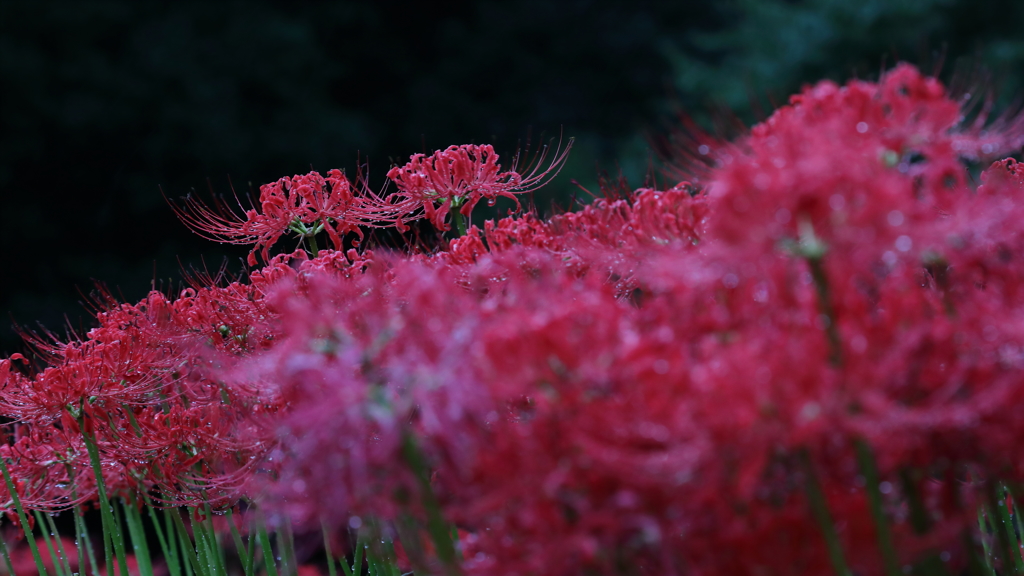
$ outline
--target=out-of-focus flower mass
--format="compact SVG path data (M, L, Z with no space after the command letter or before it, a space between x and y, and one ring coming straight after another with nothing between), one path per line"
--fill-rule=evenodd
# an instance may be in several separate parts
M534 190L552 178L568 149L526 171L503 170L491 145L453 146L389 170L395 191L372 192L335 171L289 177L261 187L260 208L231 215L189 199L178 214L192 227L218 241L252 244L266 264L239 281L201 284L173 296L155 292L138 304L107 304L94 330L71 342L36 342L41 364L28 366L21 357L0 361L0 414L15 423L1 451L26 507L53 511L96 499L86 444L99 446L106 486L117 494L153 495L168 504L208 502L226 508L241 500L306 527L392 526L412 564L430 571L457 561L466 574L889 574L916 565L960 573L1015 531L992 520L1024 483L1024 420L1024 265L1024 171L1010 158L1024 142L1021 121L963 124L963 109L938 81L901 64L877 81L812 85L736 141L709 146L710 169L664 190L645 188L546 219L522 210L474 227L430 253L344 247L344 238L374 225L398 228L421 216L442 233L454 208L467 218L477 204ZM270 246L291 230L313 248L270 256ZM444 546L445 526L457 528L459 561ZM996 567L1009 572L1014 562L1004 552L991 552ZM315 250L317 234L329 236L334 249Z

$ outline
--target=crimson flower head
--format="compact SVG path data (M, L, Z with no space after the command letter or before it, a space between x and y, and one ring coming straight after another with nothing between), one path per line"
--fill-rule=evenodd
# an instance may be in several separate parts
M317 252L315 236L322 231L327 233L336 249L342 249L342 237L351 231L362 237L359 225L378 221L382 201L371 193L356 194L351 183L340 170L333 169L324 177L315 171L308 174L282 178L276 182L260 186L260 209L252 208L240 214L220 203L211 208L191 196L185 199L185 208L176 209L178 216L185 224L204 237L215 241L236 244L255 244L248 258L249 265L256 265L255 253L259 251L265 261L269 260L268 248L290 230L305 239L309 239L312 252Z
M447 230L446 218L452 207L459 208L462 215L468 217L477 203L483 198L492 203L500 196L518 201L515 195L533 191L543 186L558 173L572 145L571 139L564 151L557 147L552 162L542 170L542 165L547 153L547 147L521 172L517 170L519 156L514 157L510 171L502 171L498 156L492 145L459 145L436 151L432 155L414 154L404 166L392 168L386 176L396 183L398 189L392 201L398 216L395 223L400 229L404 228L403 221L415 218L420 209L437 229Z

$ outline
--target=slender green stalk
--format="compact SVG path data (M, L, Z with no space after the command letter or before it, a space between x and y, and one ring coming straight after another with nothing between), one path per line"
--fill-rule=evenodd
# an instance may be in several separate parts
M177 552L177 547L173 542L169 542L164 530L161 526L155 510L147 497L146 507L150 520L158 539L164 559L168 567L169 574L172 576L181 576L181 569Z
M910 514L909 515L910 524L916 534L924 534L928 532L931 523L925 506L918 487L918 483L914 477L919 472L904 467L900 472L901 481L904 493L906 496Z
M340 558L340 564L346 576L360 576L362 572L364 550L365 546L357 539L354 552L352 565L350 566L345 558Z
M455 550L456 556L457 561L461 564L464 559L459 539L459 536L457 527L453 525L451 528L451 540L453 544Z
M226 516L238 557L243 563L244 572L246 576L252 576L251 571L251 566L245 561L249 556L248 548L242 540L239 532L234 522L232 510L229 508L226 513Z
M326 521L322 521L321 525L324 543L324 548L328 571L328 576L336 576L336 570L330 544L330 536L328 527ZM342 563L346 562L343 558Z
M978 554L972 533L969 529L965 528L962 533L962 538L964 549L967 555L967 574L970 576L994 576L994 571L989 563L983 560Z
M309 235L308 238L310 246L310 251L313 258L317 257L319 252L318 245L316 240L315 235Z
M138 565L141 576L153 576L153 569L141 513L137 507L133 504L122 500L121 507L129 533L133 549Z
M113 538L118 539L114 544L114 548L120 566L124 568L125 572L120 573L125 574L127 569L127 540L125 537L125 530L122 528L125 524L123 520L123 507L117 505L117 500L110 500L110 507L114 522L115 532ZM143 576L152 576L144 574ZM140 570L144 569L140 566ZM136 558L137 562L140 559Z
M401 576L401 571L397 564L397 555L394 546L394 542L389 540L384 547L384 549L387 555L384 559L384 565L391 576Z
M385 541L381 541L379 545L372 546L367 548L366 554L368 566L372 566L372 571L375 576L391 576L389 568L388 555L388 550Z
M127 416L131 425L135 432L137 437L142 437L143 433L135 417L133 409L129 406L125 404L121 404L122 410Z
M806 487L808 500L813 516L818 523L826 544L830 559L837 576L851 576L832 518L827 506L827 500L821 488L808 451L803 449L800 454L806 478Z
M219 574L217 563L210 543L210 539L205 527L202 522L196 522L196 511L192 511L190 515L190 523L192 531L199 564L207 568L207 574L214 575Z
M57 576L70 576L70 572L65 572L63 564L57 553L50 536L47 532L45 522L41 513L37 510L33 510L33 516L37 524L44 543L54 567Z
M101 511L102 539L103 539L104 559L104 565L107 576L114 576L114 556L112 540L112 531L104 515Z
M366 550L366 546L361 546L357 544L352 566L352 574L355 576L360 576L362 572L362 567L364 563L364 559Z
M192 543L188 536L188 532L177 509L167 511L171 518L176 529L177 538L181 547L182 553L188 560L186 564L186 569L190 575L193 573L202 576L210 576L209 572L203 569L203 566L198 557L197 549Z
M111 560L108 547L112 545L122 575L128 574L123 536L114 517L111 504L107 496L103 476L101 462L97 446L91 434L83 432L83 439L90 457L97 483L97 490L100 501L101 515L106 543L105 546L108 576L112 573Z
M398 518L394 524L403 547L412 565L415 572L429 572L427 557L421 537L420 533L421 529L420 523L411 513L404 513Z
M8 490L17 513L28 544L40 576L47 576L48 572L43 564L29 521L21 502L13 481L10 475L8 467L4 458L0 458L0 467Z
M454 221L457 234L457 237L462 237L466 235L467 231L467 225L465 217L461 213L458 209L453 209L451 212L453 220Z
M178 528L179 522L174 522L173 515L177 515L177 509L166 509L163 511L164 527L167 536L169 545L175 556L180 559L180 566L185 576L194 576L194 566L195 560L189 557L190 542L188 540L187 536L183 539L179 533Z
M836 318L830 296L830 292L821 257L808 257L807 261L818 294L819 308L827 323L826 332L830 348L830 363L834 366L839 366L842 362L842 352L841 341L836 323Z
M53 532L49 532L44 516L40 511L34 510L33 515L52 563L52 565L57 576L70 576L71 573L70 568L65 562L58 550L54 539L56 536Z
M412 471L419 485L422 504L427 514L427 529L432 539L437 556L442 562L449 573L458 573L454 547L449 532L449 526L444 520L440 511L440 506L433 492L430 482L427 465L422 453L411 433L407 432L403 435L402 446L402 454L407 464Z
M297 574L298 568L294 546L294 535L289 522L286 518L282 523L282 527L278 534L279 547L281 548L282 568L282 573L287 576L291 576Z
M250 531L249 537L248 552L245 562L245 573L249 576L255 575L256 550L257 546L254 540L259 537L253 535Z
M987 576L996 576L993 559L994 555L988 544L986 537L987 532L988 533L993 531L987 527L987 520L984 508L978 510L978 519L979 529L985 560L984 564Z
M1010 553L1013 558L1014 567L1017 574L1024 574L1024 560L1021 555L1020 546L1015 523L1009 512L1006 497L1007 491L1004 485L998 484L995 489L999 498L999 518L1006 534L1010 547Z
M44 530L43 524L45 524L46 528L53 543L53 548L55 548L57 557L62 561L59 565L56 561L54 567L61 566L67 575L71 576L73 573L70 563L70 559L64 546L55 523L51 514L44 514L37 511L37 521L40 525L40 532Z
M70 563L70 559L59 535L59 533L52 515L48 514L45 514L45 519L50 533L54 538L59 555L64 559L64 565L66 570L69 575L73 574L73 573ZM82 565L81 553L79 552L78 564Z
M82 550L84 550L89 563L93 576L99 576L99 570L91 540L85 525L83 512L81 506L77 506L73 512L76 534L76 541L78 542L79 554L79 562L80 568L84 573L84 566L85 560L82 559Z
M366 552L366 559L368 576L383 576L379 568L376 556L368 546L364 545Z
M885 514L883 500L880 488L880 480L873 452L867 442L862 439L858 439L855 444L859 468L865 480L866 490L875 527L886 576L902 576L898 563L888 519Z
M216 564L219 573L226 575L227 573L225 553L224 548L220 540L220 536L215 529L213 522L213 513L211 508L207 502L204 505L206 516L204 522L205 530L211 550L210 553Z
M990 519L995 529L1000 546L1000 555L1002 559L1002 568L1005 574L1021 574L1024 570L1024 564L1021 559L1020 551L1013 533L1012 525L1005 504L1002 486L997 483L990 483L988 494L990 513Z
M2 536L0 536L0 554L2 554L4 560L9 574L13 576L14 574L14 570L6 544Z
M273 551L267 531L263 522L259 520L258 528L259 540L261 548L263 552L264 560L268 576L278 576L276 564L274 560Z

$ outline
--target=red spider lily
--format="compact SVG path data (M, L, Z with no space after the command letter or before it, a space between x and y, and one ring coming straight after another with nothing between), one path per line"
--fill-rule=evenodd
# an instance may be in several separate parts
M547 146L521 173L517 168L519 155L514 158L510 171L501 171L497 154L491 145L462 145L436 151L432 155L414 154L404 166L392 168L386 176L397 185L397 191L389 200L397 216L395 222L399 229L404 229L404 223L416 217L421 211L438 230L448 230L447 217L451 208L459 208L462 215L468 218L478 202L484 198L492 205L499 196L514 199L519 207L517 195L537 190L557 175L572 146L571 139L565 149L556 148L551 163L544 169L543 164L548 152Z
M556 574L634 571L638 574L824 574L834 572L837 548L854 574L882 573L935 556L959 572L973 552L979 501L1008 507L1000 487L1023 485L1024 333L1024 172L1012 159L994 163L975 190L963 164L1018 142L1020 122L1006 120L1007 132L959 127L961 109L936 81L902 65L876 83L822 84L809 88L734 145L719 148L699 190L684 182L666 191L636 190L545 220L528 213L474 227L439 253L381 256L353 250L278 255L243 281L191 288L174 299L154 292L143 303L109 307L82 341L43 346L49 365L33 377L0 360L0 415L17 419L13 443L0 446L25 506L50 510L89 500L96 490L83 451L83 431L99 445L106 484L116 493L151 492L164 503L229 505L243 493L301 523L353 526L352 514L389 521L438 515L459 526L467 574ZM460 146L422 156L389 174L400 190L372 213L399 226L422 213L442 228L453 206L468 215L476 201L514 195L546 180L564 159L564 152L545 171L502 172L491 147ZM879 533L891 532L896 557L879 550ZM432 475L409 462L411 445ZM292 198L283 183L275 198Z
M966 192L967 173L961 159L992 159L1021 145L1019 125L1006 133L990 133L961 127L961 106L949 98L941 84L904 64L885 74L878 84L856 81L841 87L826 81L806 89L734 145L717 151L718 166L708 187L717 233L730 242L764 242L769 244L801 237L800 226L810 227L825 244L870 245L882 250L892 250L900 236L907 236L901 246L914 239L905 232L908 226L932 219L935 210L948 210L951 201Z
M265 261L269 261L268 250L281 236L290 231L309 241L315 251L315 236L322 231L327 233L336 249L341 249L343 236L351 232L362 238L361 225L371 224L386 217L383 201L367 190L357 192L343 173L337 169L329 171L325 178L316 172L284 178L260 187L260 209L252 208L240 215L220 203L212 209L196 198L186 197L184 208L174 208L182 221L199 234L215 241L236 244L255 244L248 258L250 266L256 266L255 254L259 251Z
M975 147L973 132L955 133L958 109L935 82L901 66L878 85L857 82L844 89L826 83L811 89L738 144L707 177L707 194L683 184L666 192L642 191L544 221L528 214L473 229L438 257L388 262L371 274L337 285L318 276L307 277L307 291L332 294L309 303L292 291L279 297L289 337L245 374L257 374L285 397L281 482L271 487L281 506L301 519L322 514L324 503L344 515L377 511L390 518L400 511L388 495L416 493L399 449L402 433L413 432L436 473L433 485L446 516L475 535L468 571L552 574L611 570L626 563L642 573L826 573L831 570L822 530L809 508L825 506L835 519L836 537L856 573L877 573L883 564L854 446L863 441L875 453L900 565L943 550L955 569L967 560L961 534L970 524L982 486L964 481L968 471L988 480L1020 481L1022 471L1013 446L1024 434L1015 417L1024 401L1019 385L1024 334L1020 331L1021 274L1013 254L1024 248L1015 164L993 166L980 193L973 194L960 162L991 142L1009 145L1014 137L990 134ZM926 531L900 511L913 493L927 510ZM806 497L811 475L824 503Z

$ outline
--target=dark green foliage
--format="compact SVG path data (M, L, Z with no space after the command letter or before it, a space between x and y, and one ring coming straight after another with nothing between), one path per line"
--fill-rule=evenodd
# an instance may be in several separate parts
M929 66L946 45L947 63L967 55L991 67L1002 96L1021 94L1024 43L1015 29L1024 7L1012 2L971 3L964 0L782 1L778 0L586 2L514 1L419 3L364 1L319 3L234 3L0 2L0 228L0 352L20 348L8 318L29 325L36 320L59 332L65 314L76 329L90 325L77 302L97 278L132 301L163 279L179 278L179 262L216 269L226 255L233 270L243 252L193 238L164 203L159 191L176 198L195 188L230 195L229 178L238 192L290 174L343 166L354 172L358 156L370 159L371 183L379 187L391 162L452 144L491 143L507 158L528 133L578 138L562 176L535 198L543 211L555 200L564 207L575 192L571 177L597 192L597 165L615 175L620 169L636 186L649 166L645 136L666 126L674 104L681 104L699 116L713 104L733 109L748 122L758 117L752 96L764 113L806 81L876 75L881 66L901 58Z

